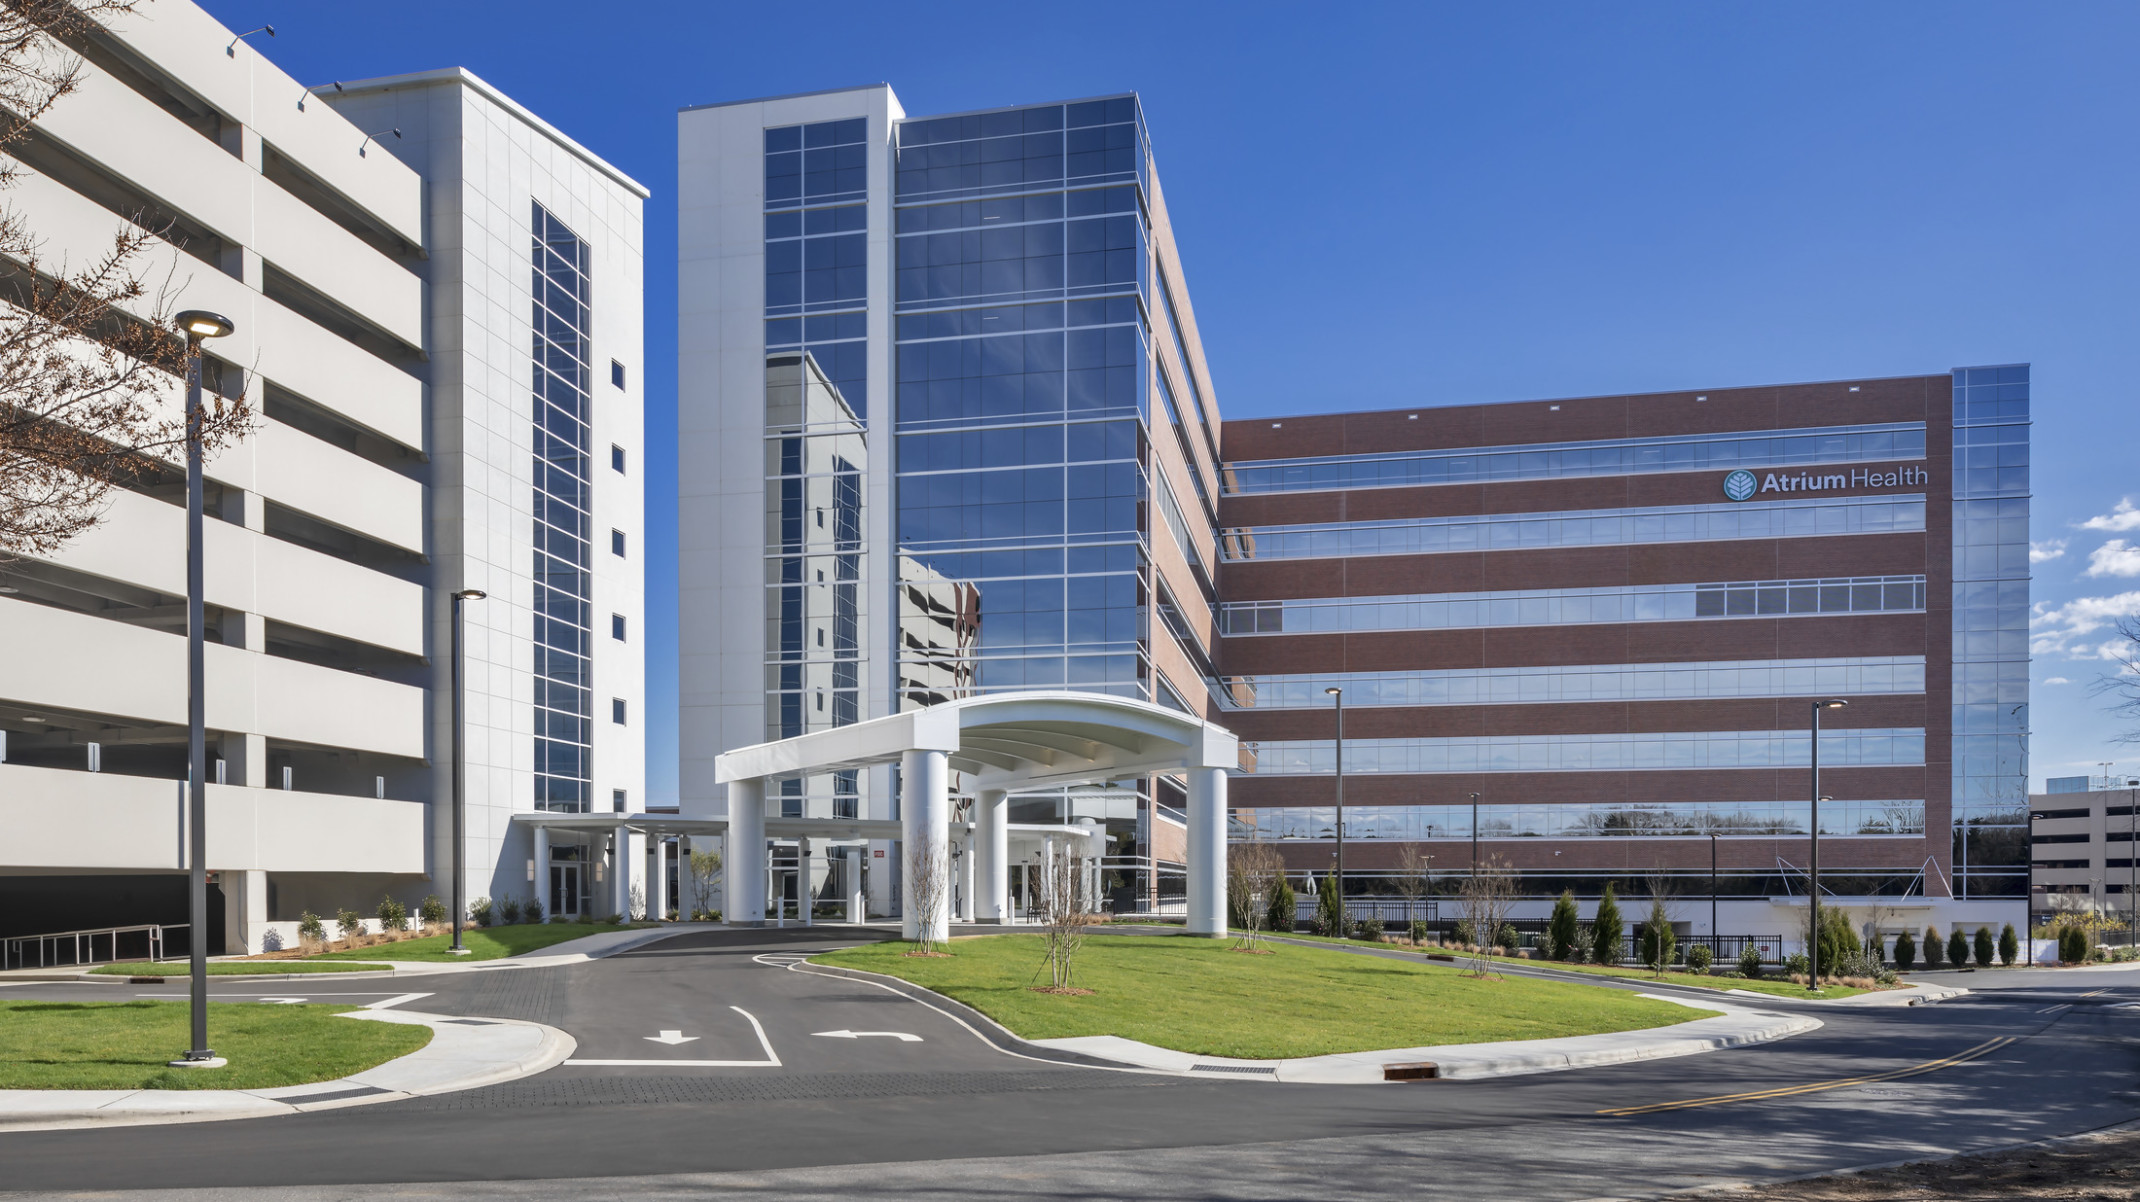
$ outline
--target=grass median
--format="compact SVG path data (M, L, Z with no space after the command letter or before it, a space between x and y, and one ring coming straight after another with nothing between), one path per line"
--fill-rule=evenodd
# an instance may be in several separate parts
M425 1047L433 1035L429 1027L335 1017L353 1008L340 1006L209 1003L210 1046L230 1063L222 1068L174 1069L166 1065L190 1045L188 1005L176 1002L142 1001L112 1003L0 1001L0 1089L261 1089L332 1080L365 1070Z
M244 976L298 973L337 973L387 970L385 965L326 963L297 960L267 961L243 960L215 960L205 965L209 976ZM102 965L90 970L93 975L179 977L190 976L191 968L188 962L162 963L119 963Z
M1738 989L1784 997L1812 998L1835 1000L1873 991L1830 984L1814 994L1803 985L1784 978L1749 979L1717 976L1674 970L1660 978L1647 968L1569 963L1549 960L1497 957L1494 963L1516 969L1525 968L1606 976L1719 991ZM1407 944L1377 943L1315 935L1287 933L1277 938L1392 950L1424 956L1429 954L1453 957L1459 965L1472 960L1472 953L1432 945L1417 947Z
M1268 1059L1449 1044L1549 1038L1661 1027L1713 1014L1616 990L1510 976L1479 980L1453 968L1275 943L1267 956L1234 951L1232 941L1173 936L1092 936L1075 959L1075 985L1095 991L1086 997L1041 993L1030 988L1046 982L1043 939L1035 934L956 939L947 958L909 956L909 943L879 943L820 955L815 961L897 976L972 1005L1023 1038L1038 1039L1111 1034L1193 1054Z

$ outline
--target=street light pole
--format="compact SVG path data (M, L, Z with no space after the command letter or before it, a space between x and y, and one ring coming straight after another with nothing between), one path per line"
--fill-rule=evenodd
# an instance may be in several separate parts
M1479 792L1474 791L1469 794L1471 805L1471 855L1470 874L1475 882L1479 865Z
M452 944L448 954L458 956L471 954L462 944L465 915L465 716L465 629L464 601L485 599L487 594L482 590L465 589L452 594L452 736L453 752L452 775Z
M1343 723L1343 690L1339 687L1329 687L1324 691L1335 699L1336 730L1335 745L1335 771L1336 785L1335 808L1336 889L1340 930L1333 933L1340 937L1349 935L1349 916L1346 903L1345 884L1345 847L1343 754L1344 746Z
M205 639L203 526L204 494L202 435L205 418L202 395L202 341L227 335L235 328L229 319L201 310L179 312L175 319L186 337L186 485L188 681L188 808L190 1011L190 1046L180 1059L169 1063L176 1067L216 1067L226 1063L207 1046L207 902L205 816Z
M1720 955L1721 949L1717 915L1718 911L1717 902L1718 895L1717 860L1718 835L1712 831L1709 835L1711 843L1712 858L1710 880L1711 889L1712 915L1710 938L1710 944L1713 955Z
M1834 699L1811 702L1811 791L1812 799L1810 833L1811 844L1810 865L1809 917L1811 921L1808 952L1809 964L1808 992L1819 992L1819 941L1821 932L1819 866L1819 803L1825 799L1820 792L1819 769L1819 744L1822 710L1848 707L1848 700Z
M2128 887L2129 912L2128 945L2132 946L2140 935L2140 809L2135 806L2135 788L2140 786L2140 779L2127 778L2129 824L2128 859L2131 877Z

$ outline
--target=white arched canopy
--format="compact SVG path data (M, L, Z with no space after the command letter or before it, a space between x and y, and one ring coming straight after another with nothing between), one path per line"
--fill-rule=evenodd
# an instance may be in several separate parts
M901 834L907 853L940 880L949 878L949 771L960 771L973 794L980 916L1002 917L1008 883L1006 797L1015 791L1181 773L1188 779L1188 929L1193 934L1220 936L1225 933L1225 772L1238 763L1238 741L1232 733L1203 719L1142 701L1076 692L1019 692L967 698L856 724L734 750L717 757L716 780L728 787L728 835L737 847L763 844L766 781L897 762L901 765ZM731 854L726 878L730 921L763 921L765 888L755 856ZM925 925L938 939L948 937L949 909L942 889L925 915L915 896L915 872L906 872L905 927L908 938L920 937Z

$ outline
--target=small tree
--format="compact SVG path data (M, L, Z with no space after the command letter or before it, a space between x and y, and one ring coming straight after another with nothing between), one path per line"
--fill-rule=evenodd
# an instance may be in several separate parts
M1339 889L1337 877L1334 872L1325 874L1318 888L1317 925L1317 934L1342 938L1348 930L1345 907Z
M1899 972L1909 972L1914 968L1917 956L1917 947L1915 939L1911 932L1905 928L1896 938L1894 949L1894 961Z
M1952 965L1958 969L1967 965L1969 958L1969 941L1958 924L1950 933L1946 950L1947 958Z
M1855 928L1845 913L1833 907L1823 907L1821 913L1821 928L1817 941L1802 927L1801 933L1805 936L1808 948L1817 945L1819 973L1825 976L1838 971L1838 967L1845 959L1859 956L1861 947ZM1811 922L1810 906L1804 921Z
M407 909L405 904L388 896L383 898L376 909L382 932L399 932L406 929Z
M1434 892L1434 881L1431 867L1432 855L1422 851L1418 844L1405 844L1400 850L1394 884L1406 903L1405 916L1408 924L1420 920L1419 903Z
M1641 943L1644 963L1651 968L1656 977L1661 978L1672 962L1676 940L1664 891L1653 881L1648 914L1643 925Z
M351 940L363 934L362 924L363 916L351 908L338 909L336 917L341 939L345 941Z
M1052 980L1047 991L1058 993L1090 991L1075 989L1072 980L1074 963L1088 930L1099 919L1086 904L1083 863L1080 858L1061 853L1050 861L1041 895L1041 911L1047 955L1046 964Z
M1980 967L1990 967L1994 964L1995 948L1993 937L1987 927L1979 927L1974 936L1973 947L1975 962Z
M530 924L541 924L544 920L544 905L538 896L532 896L522 905L521 914L525 921Z
M692 849L688 857L688 881L692 894L691 917L695 922L715 910L714 900L718 892L718 883L723 859L718 851Z
M916 910L917 954L945 954L936 937L936 918L943 912L948 896L947 859L933 839L926 835L907 853L907 902ZM1043 876L1040 903L1045 913L1050 900L1046 895L1054 884L1051 874L1035 874ZM1058 860L1071 858L1059 855Z
M1274 845L1260 841L1233 844L1229 851L1229 908L1234 910L1237 928L1241 933L1237 949L1252 951L1263 950L1263 930L1270 913L1270 901L1283 880L1285 867L1282 857Z
M2070 925L2063 928L2059 936L2060 959L2068 963L2084 963L2089 957L2088 939L2084 928L2078 925Z
M426 896L419 905L419 922L427 928L446 924L448 920L448 910L443 901L435 893Z
M1592 949L1594 961L1603 965L1617 965L1621 960L1624 935L1624 922L1619 909L1613 884L1608 882L1592 923Z
M2019 944L2016 932L2012 924L2007 922L2003 928L1998 940L1998 953L2002 965L2011 966L2016 962L2019 954Z
M522 914L522 905L518 898L508 896L499 900L494 908L500 925L515 925L521 922Z
M1274 932L1292 935L1298 924L1297 912L1298 898L1288 880L1281 874L1272 887L1268 904L1266 918L1267 928Z
M324 924L320 916L307 910L301 913L298 930L301 943L308 944L321 944L325 942Z
M1463 884L1461 892L1467 919L1476 938L1480 939L1473 961L1473 975L1483 978L1491 972L1492 948L1486 941L1489 934L1497 934L1507 925L1506 917L1515 899L1515 877L1498 857L1490 857L1469 874Z
M1548 922L1546 931L1547 951L1550 958L1557 961L1567 961L1574 949L1578 933L1579 913L1572 889L1566 889L1556 902Z
M1922 950L1928 971L1941 968L1944 957L1944 944L1935 926L1927 924L1923 937Z

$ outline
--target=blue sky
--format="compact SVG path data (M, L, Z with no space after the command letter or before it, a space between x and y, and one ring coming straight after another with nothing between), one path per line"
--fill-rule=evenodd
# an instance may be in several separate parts
M1627 6L1161 4L812 4L316 3L210 0L207 8L231 27L278 26L262 50L307 83L465 65L648 185L648 293L650 800L675 797L674 457L661 453L674 416L674 110L683 105L888 80L916 115L1134 90L1142 97L1222 410L1232 417L1939 372L1958 365L2033 362L2037 630L2032 778L2140 766L2140 750L2112 743L2120 728L2089 693L2112 616L2140 612L2140 511L2140 482L2128 463L2138 425L2126 360L2139 326L2139 8L2128 6Z

